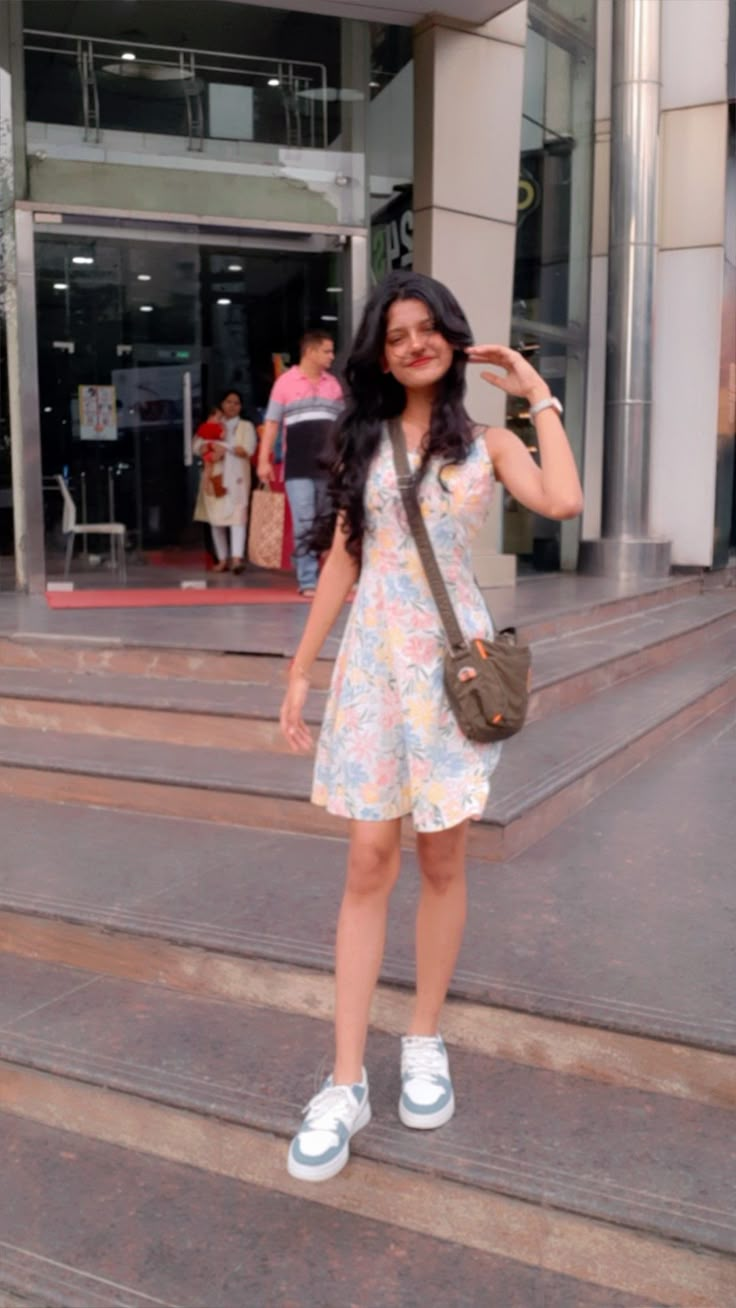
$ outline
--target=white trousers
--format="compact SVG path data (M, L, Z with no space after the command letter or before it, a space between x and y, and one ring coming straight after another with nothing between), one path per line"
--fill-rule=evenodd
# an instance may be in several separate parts
M246 530L246 525L239 525L228 528L219 526L212 526L211 528L216 555L220 562L225 561L229 557L243 559L245 550ZM228 529L230 533L231 551L228 550Z

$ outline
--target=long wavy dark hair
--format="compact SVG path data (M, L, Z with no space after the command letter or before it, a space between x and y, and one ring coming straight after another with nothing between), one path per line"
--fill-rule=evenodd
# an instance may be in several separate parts
M466 361L465 350L472 342L470 327L458 301L444 285L429 276L413 272L395 272L388 275L374 290L364 310L344 371L347 403L332 432L325 460L329 478L329 513L316 523L308 547L318 551L329 548L338 514L343 516L348 553L359 560L365 525L364 493L368 470L380 443L383 422L402 414L406 405L406 389L382 368L388 311L396 300L418 299L429 307L436 329L453 348L453 362L437 386L428 433L424 443L420 475L424 475L431 460L439 457L442 468L465 461L472 441L472 425L464 406Z

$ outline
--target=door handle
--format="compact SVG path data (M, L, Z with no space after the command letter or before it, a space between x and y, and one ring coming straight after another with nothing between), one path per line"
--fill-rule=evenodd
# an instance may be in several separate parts
M192 407L192 381L191 372L184 371L182 381L183 429L183 459L185 467L191 467L193 462L193 430Z

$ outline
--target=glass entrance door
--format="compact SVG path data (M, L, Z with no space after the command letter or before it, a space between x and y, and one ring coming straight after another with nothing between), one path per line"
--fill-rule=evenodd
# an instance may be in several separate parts
M57 478L63 476L75 501L80 522L124 522L128 538L128 573L132 584L150 584L152 567L181 562L189 574L206 564L205 536L193 517L199 473L191 454L193 432L225 389L236 388L243 397L244 416L259 424L274 377L275 361L296 362L300 335L311 326L323 326L340 340L347 297L343 293L342 252L259 248L243 241L214 243L182 230L176 236L90 233L79 229L39 233L36 250L39 372L48 574L51 579L63 570L62 500ZM77 549L74 581L110 585L115 579L106 538L89 535Z

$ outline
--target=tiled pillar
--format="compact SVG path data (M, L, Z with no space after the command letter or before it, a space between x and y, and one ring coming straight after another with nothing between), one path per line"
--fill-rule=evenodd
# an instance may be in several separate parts
M595 132L590 287L588 364L586 395L584 461L584 505L582 535L585 540L598 538L601 533L605 395L606 327L608 287L608 240L610 197L611 79L612 0L598 0L596 22Z
M726 231L726 186L728 139L727 66L729 0L667 0L663 7L659 250L656 295L650 519L653 530L671 539L673 564L709 566L714 562L714 523L716 508L719 380L727 241L735 238Z
M481 27L468 28L441 17L429 19L415 30L414 267L447 283L463 306L477 342L509 343L515 250L527 4L524 0ZM503 504L499 493L492 516L474 551L477 576L483 586L514 584L516 556L499 554L502 536ZM491 426L505 424L504 395L482 382L476 370L469 371L469 409L474 418Z

